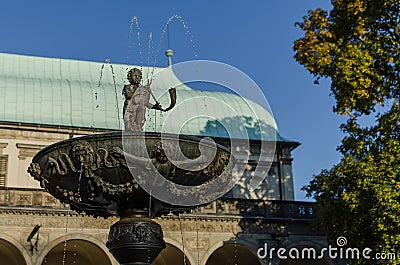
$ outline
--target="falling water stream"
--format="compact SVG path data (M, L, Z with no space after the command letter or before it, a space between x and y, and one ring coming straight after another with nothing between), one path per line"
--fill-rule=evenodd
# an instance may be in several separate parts
M115 74L113 64L112 66L111 59L107 57L101 67L100 74L99 82L98 83L98 87L100 87L103 74L104 67L107 63L110 66L112 77L114 89L116 104L115 106L116 108L118 123L118 128L121 129L121 121L119 111L118 94L117 90ZM98 96L95 92L95 98L97 99ZM101 107L97 104L96 107L97 108Z
M137 40L137 44L139 53L139 65L142 66L142 54L140 38L140 31L139 22L137 16L133 16L130 23L130 29L128 37L129 41L128 53L127 58L127 64L130 65L129 58L129 54L132 50L133 34L134 25L136 29Z
M232 226L232 231L234 239L234 265L237 265L238 256L237 241L237 237L235 233L234 229Z
M187 265L186 260L185 248L184 239L183 231L182 227L181 214L179 214L178 217L180 229L181 238L182 244L183 260L184 265Z
M110 63L111 70L113 79L114 88L116 103L117 114L118 122L118 128L121 129L121 120L119 114L119 110L120 110L118 102L118 96L116 84L115 77L114 69L112 64Z
M66 218L66 223L64 239L63 254L62 261L62 265L65 265L66 257L67 240L68 229L69 219L69 211L67 211Z
M174 20L178 20L181 23L185 30L185 34L189 37L189 41L194 52L194 57L197 57L196 47L194 42L194 38L192 34L189 29L189 27L186 21L179 15L175 14L168 19L163 29L159 43L156 51L156 55L154 60L153 63L153 74L156 63L156 59L158 56L160 51L161 45L169 28L170 23L174 21Z
M152 212L151 214L152 200L152 190L150 190L149 195L149 202L148 211L148 215L151 219Z
M198 207L196 207L195 216L196 233L196 241L197 257L197 265L200 265L199 248L199 236L198 219Z
M151 31L149 35L147 58L147 63L146 80L142 79L142 84L147 83L152 84L153 78L158 56L160 52L161 46L167 33L169 34L169 25L176 20L182 25L185 31L185 35L188 36L190 44L193 50L193 56L197 58L197 54L193 36L189 29L188 23L179 15L176 14L170 17L169 17L163 28L156 52L154 54L153 41L153 34ZM133 16L130 22L128 39L129 43L126 60L127 59L128 70L131 64L130 60L130 54L137 49L140 69L143 74L143 56L141 40L141 29L139 25L139 21L137 16ZM106 64L110 65L113 82L116 104L116 109L118 121L118 128L122 129L121 125L120 110L119 111L118 97L120 94L117 90L114 68L111 62L110 58L106 58L100 69L100 75L98 85L100 87ZM161 128L163 116L161 112L158 120L157 117L157 111L148 111L146 115L147 115L148 124L146 128L155 131L158 129L157 119ZM99 95L99 91L94 91L95 109L102 108L98 101ZM150 72L151 62L152 60L152 69ZM137 38L134 38L135 34Z
M237 247L237 243L235 240L234 253L234 264L237 265L237 260L238 256L237 258L238 252Z
M80 195L81 183L82 176L83 170L83 166L81 163L81 165L78 181L78 190L77 188L78 192L78 195Z
M178 20L183 27L185 31L185 35L188 36L190 44L193 50L193 56L196 57L198 56L194 40L193 34L190 32L188 24L180 15L175 14L167 19L165 26L163 28L159 42L155 54L153 53L153 49L152 45L153 41L153 34L151 31L149 35L148 50L148 62L147 66L150 67L150 58L154 59L153 60L153 68L150 74L153 76L155 70L155 66L160 52L161 46L164 40L165 36L168 32L169 26L174 20ZM142 54L143 56L141 41L141 30L139 25L139 21L137 16L133 16L130 22L129 33L128 37L129 41L127 60L127 64L131 65L129 58L131 53L134 49L133 44L135 43L133 39L134 31L136 32L136 42L138 53L139 64L142 71L143 65L143 61ZM147 80L149 78L147 74Z
M154 54L152 54L152 32L150 32L148 46L148 56L147 69L148 67L147 72L147 82L149 82L149 74L150 70L149 72L150 62L150 57L154 57ZM154 61L154 58L153 59Z

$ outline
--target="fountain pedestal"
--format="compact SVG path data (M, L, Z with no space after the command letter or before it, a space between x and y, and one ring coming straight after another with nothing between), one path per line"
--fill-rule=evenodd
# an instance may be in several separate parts
M163 239L163 234L161 226L147 217L145 212L137 211L129 211L124 213L120 220L111 226L107 246L113 255L121 265L151 265L152 263L166 245Z

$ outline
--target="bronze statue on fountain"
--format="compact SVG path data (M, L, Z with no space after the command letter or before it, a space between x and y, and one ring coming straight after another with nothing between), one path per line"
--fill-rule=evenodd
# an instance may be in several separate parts
M111 227L107 247L122 265L132 264L150 265L165 246L161 227L150 218L169 213L177 213L190 210L193 205L167 202L157 198L157 193L150 194L143 185L151 185L180 198L191 196L201 196L200 191L207 185L221 176L229 181L229 173L234 163L234 157L223 147L189 136L161 134L154 132L142 132L145 121L146 108L167 111L173 108L176 102L176 89L169 89L171 103L168 108L163 109L150 90L151 81L144 86L140 85L142 74L139 69L133 68L128 73L129 84L124 86L123 93L125 100L123 111L125 131L91 135L70 139L48 146L36 154L28 170L32 177L39 181L42 187L59 200L70 205L71 209L97 217L119 216L120 220ZM177 190L171 183L187 188L190 192ZM189 161L181 161L182 156L174 156L179 153ZM150 103L150 96L155 100L155 104Z
M137 68L133 68L128 72L127 77L130 84L124 86L122 93L124 95L125 99L123 110L123 114L125 129L125 131L139 132L143 131L143 127L145 123L146 108L158 110L163 111L167 111L171 109L175 106L176 100L176 92L174 88L169 89L170 96L171 100L171 104L168 108L164 110L158 102L152 92L150 88L151 82L150 80L147 81L147 85L143 86L139 85L142 79L142 72ZM156 103L154 105L150 103L150 96L152 96Z

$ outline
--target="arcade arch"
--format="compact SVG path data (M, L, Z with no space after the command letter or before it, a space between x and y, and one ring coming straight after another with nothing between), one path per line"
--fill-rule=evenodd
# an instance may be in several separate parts
M192 265L189 258L186 255L185 262L184 259L183 252L177 247L172 244L168 243L167 243L165 248L159 255L155 260L152 265L167 265L171 264L178 265Z
M213 252L207 259L206 265L223 265L221 264L228 265L263 265L262 261L258 258L255 252L247 246L242 244L228 243L229 244L224 244Z
M64 242L60 242L50 249L45 256L41 264L43 265L52 264L60 264L60 262L64 262L61 264L70 265L78 264L93 265L113 265L106 253L97 245L93 243L86 240L80 239L70 239Z
M26 260L21 252L15 245L4 239L0 239L0 259L2 264L13 265L27 265L27 264Z

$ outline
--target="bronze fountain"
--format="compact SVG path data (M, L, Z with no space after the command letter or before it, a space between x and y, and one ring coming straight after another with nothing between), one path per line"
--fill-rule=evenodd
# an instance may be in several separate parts
M70 139L53 144L39 151L33 159L28 171L40 184L44 189L62 202L68 204L72 210L96 217L120 216L120 220L111 226L107 246L110 251L121 265L148 265L152 263L165 246L161 226L151 219L166 214L177 214L190 211L195 206L187 203L172 202L159 199L150 187L184 200L189 196L201 196L201 190L211 183L217 187L230 180L230 171L235 161L229 151L218 145L193 137L152 132L143 132L146 109L152 108L161 111L167 111L173 108L177 99L175 89L171 88L169 92L171 100L170 106L165 109L157 102L150 89L151 81L144 86L140 85L142 77L140 69L134 68L127 73L129 84L124 86L123 91L125 98L123 113L125 131L90 135ZM190 163L176 163L183 155ZM199 198L199 202L209 202L208 198ZM154 98L155 104L149 103L150 97ZM178 188L183 187L184 191Z

